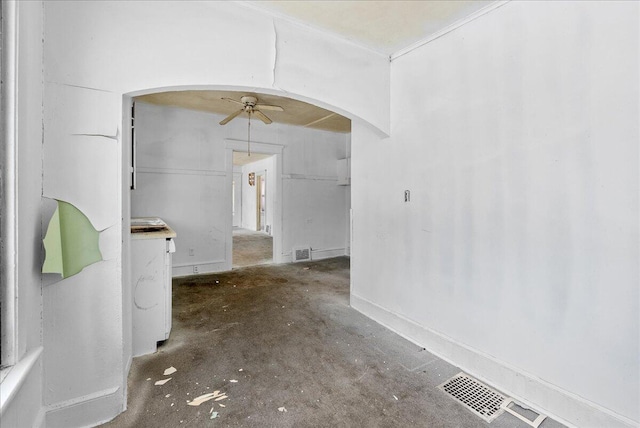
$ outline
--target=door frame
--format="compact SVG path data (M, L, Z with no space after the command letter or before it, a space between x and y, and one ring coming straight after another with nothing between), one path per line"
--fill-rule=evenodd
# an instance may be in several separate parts
M242 181L243 177L241 172L232 172L232 182L235 182L235 201L233 190L232 193L232 208L235 207L235 210L232 209L232 226L234 214L237 215L236 220L239 220L239 227L242 227L242 190ZM235 225L232 227L236 227Z
M267 203L267 172L265 169L264 171L256 172L256 226L257 231L266 231ZM263 191L265 195L264 208L262 203L262 195ZM264 223L262 217L262 208L264 209Z
M273 248L273 253L272 258L274 263L284 263L283 255L282 216L282 197L283 193L282 170L282 157L284 146L270 143L256 142L251 141L251 152L256 153L274 155L274 170L269 179L274 180L275 186L275 194L271 195L273 206L273 222L272 226ZM233 239L232 235L233 225L233 221L231 209L233 170L233 151L246 151L247 144L247 140L225 139L225 143L226 195L226 199L229 209L225 211L227 216L226 247L226 259L230 270L232 263L232 251Z

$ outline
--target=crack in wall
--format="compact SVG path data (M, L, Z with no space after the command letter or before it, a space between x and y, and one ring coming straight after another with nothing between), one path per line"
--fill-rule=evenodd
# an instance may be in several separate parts
M277 78L277 74L278 52L278 34L276 22L277 21L273 20L274 38L274 55L273 72L273 76L272 87L277 88L276 82Z
M82 133L71 134L71 135L76 136L81 136L98 137L102 137L113 140L118 141L119 137L119 129L118 129L115 135L98 134Z
M64 83L60 83L48 81L45 83L61 84L59 85L65 86L90 90L95 91L109 93L113 93L112 91L96 88L89 87L80 85L76 85Z

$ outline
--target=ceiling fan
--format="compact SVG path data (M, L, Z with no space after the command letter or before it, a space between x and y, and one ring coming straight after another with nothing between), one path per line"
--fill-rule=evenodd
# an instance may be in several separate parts
M251 96L243 96L239 101L229 98L222 98L222 99L241 105L241 109L233 113L221 121L219 125L224 125L245 111L248 115L250 120L252 113L266 124L272 123L272 120L265 115L262 111L284 111L283 107L272 105L258 104L258 98Z
M250 155L250 141L251 119L252 113L266 124L271 124L272 120L264 114L261 110L279 111L284 111L283 107L272 105L258 104L258 99L253 96L242 96L239 102L238 100L223 97L222 99L228 101L241 105L241 109L231 114L221 121L219 125L225 125L233 119L244 112L248 114L248 147L247 151L249 157Z

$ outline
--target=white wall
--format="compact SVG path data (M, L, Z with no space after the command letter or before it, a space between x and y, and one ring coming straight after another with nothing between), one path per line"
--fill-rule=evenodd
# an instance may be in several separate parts
M382 140L356 124L353 130L353 190L354 230L352 270L352 305L473 373L578 426L632 426L640 421L638 222L638 116L639 3L632 2L512 2L392 62L392 138ZM411 203L403 203L403 190L411 190Z
M381 134L389 131L389 71L387 58L336 39L327 38L309 29L281 22L232 2L44 2L44 82L43 195L69 201L86 214L96 229L111 231L103 245L111 250L109 260L91 266L78 275L45 287L43 325L45 350L44 399L48 409L47 425L89 425L113 417L125 407L125 378L131 326L126 306L131 287L126 280L127 246L122 244L122 213L128 209L123 201L123 154L128 150L122 119L123 95L153 92L159 88L192 88L249 89L260 92L282 94L302 100L316 100L319 105L372 124ZM191 176L185 180L205 182L215 191L218 175L205 180ZM310 61L308 53L313 51L319 54ZM237 37L237 28L243 28L243 37ZM219 232L211 229L208 235L216 237ZM71 355L69 338L75 338ZM209 166L217 171L218 159Z
M177 251L173 257L174 275L191 274L196 264L199 272L210 272L230 269L232 261L227 258L228 236L227 209L231 211L230 192L226 189L225 140L246 138L246 119L238 118L224 126L217 125L223 116L177 108L152 105L138 102L136 106L136 128L138 187L132 193L132 216L157 216L163 218L177 233L176 243ZM276 196L275 157L271 157L243 167L243 227L255 229L255 187L249 187L246 176L249 171L268 171L267 184L268 199L267 224L274 225L275 202L282 200L282 257L290 260L292 247L299 245L311 245L316 258L328 257L345 254L348 239L346 186L337 186L336 160L345 156L345 148L349 135L274 123L270 125L256 124L252 125L252 140L283 146L282 195ZM191 247L194 255L188 255Z
M15 96L13 106L17 115L15 133L17 198L16 203L16 251L15 278L17 287L15 299L16 323L15 364L9 369L0 386L0 418L3 426L39 426L43 423L42 388L43 365L42 356L42 292L40 268L42 257L41 237L42 169L42 2L14 2L3 4L3 51L4 59L12 62L3 63L3 67L15 66L16 73L15 80L3 82L4 96L13 91ZM3 152L13 142L3 141ZM2 236L2 243L5 248L7 236ZM3 301L3 311L7 310L7 304ZM3 288L13 285L3 283ZM2 266L3 273L8 267Z

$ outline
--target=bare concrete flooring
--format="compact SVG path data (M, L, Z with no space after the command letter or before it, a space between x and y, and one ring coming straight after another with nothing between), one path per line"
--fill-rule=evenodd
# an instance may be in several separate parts
M170 338L154 354L134 359L128 381L128 410L105 426L111 427L491 427L528 427L506 412L488 425L435 387L461 371L388 330L349 307L349 258L338 258L315 262L242 268L230 272L181 278L173 281L173 328ZM189 406L188 401L218 389L229 397L218 401L208 401L198 406ZM548 418L541 425L545 428L562 426ZM163 376L164 370L172 366L178 370L169 376ZM153 382L171 377L171 381L156 387ZM219 413L211 420L211 411Z
M233 229L233 252L232 254L233 268L273 263L273 237L263 232L252 231L245 229Z

